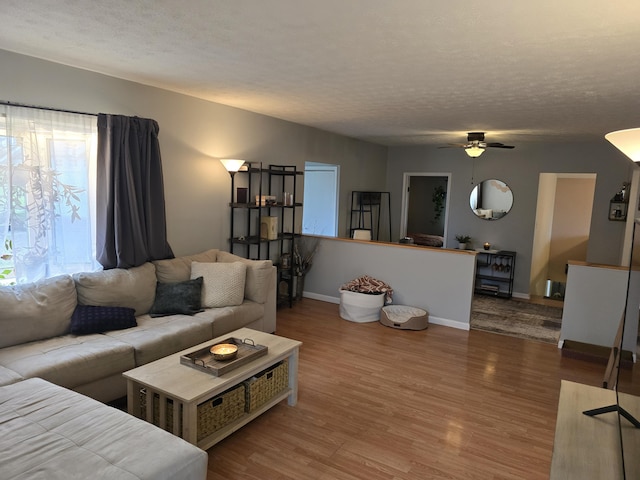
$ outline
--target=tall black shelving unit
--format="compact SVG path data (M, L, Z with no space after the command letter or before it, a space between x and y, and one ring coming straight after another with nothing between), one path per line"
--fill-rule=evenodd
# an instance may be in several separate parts
M247 169L236 173L247 189L247 203L230 202L230 223L231 229L230 252L250 259L271 259L278 268L278 277L277 288L279 305L285 304L292 305L295 297L295 265L293 259L296 239L300 237L300 233L295 232L301 216L302 202L297 201L299 194L298 181L303 174L295 165L270 165L265 169L261 162L247 163ZM261 235L261 224L265 217L275 217L277 222L277 236L273 238L266 238ZM262 196L270 197L274 200L262 202Z
M300 237L300 233L295 232L299 215L298 209L302 207L302 203L296 201L298 194L298 178L304 174L294 165L275 165L271 164L268 169L269 185L268 190L270 195L275 196L278 200L276 204L268 207L270 215L275 215L278 219L278 240L275 244L269 243L266 248L270 249L273 245L276 251L269 250L270 255L274 252L278 259L289 257L289 262L278 261L278 294L279 304L287 303L292 306L295 295L296 281L301 281L295 274L295 268L294 255L296 239ZM286 293L281 291L281 286L286 285Z
M352 238L355 230L367 230L371 231L371 240L380 240L381 218L381 209L386 206L388 221L388 241L391 241L390 192L372 191L352 191L350 215L349 237Z
M491 251L477 250L476 261L475 293L495 296L505 298L511 298L513 293L513 287L515 268L516 252L503 250L499 251Z
M264 259L266 250L260 237L260 229L261 219L264 214L264 207L255 198L260 198L263 194L263 177L264 171L260 162L246 162L246 169L242 169L236 173L236 179L242 181L246 187L241 187L247 189L246 202L241 203L237 202L230 202L230 252L251 259ZM232 192L232 196L237 194Z

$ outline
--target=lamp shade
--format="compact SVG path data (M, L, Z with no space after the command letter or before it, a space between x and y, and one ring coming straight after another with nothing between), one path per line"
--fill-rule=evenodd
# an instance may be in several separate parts
M238 159L220 159L221 162L224 166L228 172L237 172L240 168L245 162L244 160Z
M484 150L485 149L475 145L470 147L465 148L465 151L469 157L475 158L480 156L484 151Z
M628 157L635 162L640 162L640 128L635 128L631 129L628 129L611 132L605 135L605 139L607 140Z

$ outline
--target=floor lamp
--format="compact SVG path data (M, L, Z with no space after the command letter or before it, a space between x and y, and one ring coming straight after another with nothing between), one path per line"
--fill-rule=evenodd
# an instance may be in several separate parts
M234 201L234 176L240 169L244 165L245 161L240 159L219 159L225 168L228 172L231 178L231 191L230 206L233 207ZM234 224L234 215L232 209L230 219L230 247L229 251L233 254L233 246Z

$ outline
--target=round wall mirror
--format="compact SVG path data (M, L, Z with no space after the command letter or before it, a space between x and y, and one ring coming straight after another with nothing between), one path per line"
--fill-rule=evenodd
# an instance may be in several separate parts
M479 218L487 220L496 220L501 218L509 212L513 204L513 193L507 184L497 179L490 179L477 184L473 189L470 196L470 206L474 214Z

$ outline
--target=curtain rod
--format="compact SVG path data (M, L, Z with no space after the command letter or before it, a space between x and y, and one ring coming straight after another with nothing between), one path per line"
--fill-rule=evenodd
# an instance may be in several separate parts
M69 110L50 107L35 106L33 105L5 101L0 101L0 105L28 108L39 109L43 110L60 112L67 113L78 114L83 115L98 116L98 114L94 113L85 112Z

